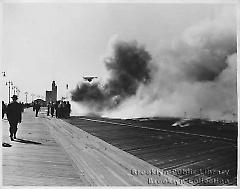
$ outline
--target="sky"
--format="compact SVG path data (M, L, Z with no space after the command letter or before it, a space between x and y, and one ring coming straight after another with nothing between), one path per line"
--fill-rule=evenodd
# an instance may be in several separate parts
M84 82L82 76L97 76L99 82L104 82L108 75L103 59L110 53L111 42L116 39L135 40L144 45L146 49L153 53L157 53L158 49L164 46L177 37L186 29L200 21L210 19L219 11L224 7L233 6L225 4L179 4L173 3L169 4L155 3L49 3L3 3L2 8L3 12L2 35L3 39L2 48L2 61L1 70L6 71L6 78L3 78L2 87L2 95L4 100L8 102L8 90L5 81L12 81L14 85L20 89L20 101L25 101L24 91L29 93L28 99L31 100L30 94L45 96L45 90L51 90L51 82L55 80L58 87L58 99L67 94L66 85L69 84L69 90L73 89L79 82Z

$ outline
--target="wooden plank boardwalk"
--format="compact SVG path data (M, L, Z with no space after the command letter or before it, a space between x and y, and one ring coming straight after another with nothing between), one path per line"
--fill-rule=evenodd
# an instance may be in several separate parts
M176 177L169 174L165 174L158 168L132 155L117 148L90 134L59 119L46 117L45 112L40 113L39 117L35 118L31 109L26 109L23 115L23 122L19 125L18 139L15 141L9 141L8 132L8 125L7 120L2 120L3 141L12 145L11 147L2 147L2 182L3 186L137 186L160 185L168 186L183 185L188 185L187 183L183 183Z
M81 116L83 117L73 117L67 120L66 121L91 134L151 164L164 171L169 172L179 178L193 185L237 185L237 142L236 138L230 138L211 136L199 132L199 134L183 132L169 128L170 122L165 120L155 125L153 123L149 124L149 121L143 122L138 122L131 120L122 120L92 117L92 118ZM235 132L234 136L238 136Z
M54 138L50 135L49 128L42 121L41 114L39 118L35 118L32 112L28 110L23 115L23 122L20 124L18 134L16 141L10 141L9 138L8 128L9 126L7 120L2 120L3 141L12 145L11 147L2 147L2 181L3 186L73 186L84 186L89 184L85 178L79 175L74 167L73 168L72 162L60 145L56 143Z

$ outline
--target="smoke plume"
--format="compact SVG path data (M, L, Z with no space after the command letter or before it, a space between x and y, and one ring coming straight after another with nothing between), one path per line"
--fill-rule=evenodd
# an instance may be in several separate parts
M151 56L145 49L143 46L139 46L136 41L129 42L119 41L114 44L113 49L114 47L113 54L105 59L105 63L106 67L110 74L110 77L106 83L102 86L98 83L91 84L87 83L83 83L75 89L72 93L72 100L80 102L91 107L96 111L100 111L104 109L111 109L121 104L122 101L131 96L136 94L138 88L141 84L145 84L149 83L151 79L150 74L150 69L149 65L151 60Z
M213 19L205 20L198 24L187 29L181 36L170 43L165 48L159 49L158 54L151 55L144 48L139 46L136 42L119 42L115 44L113 55L105 61L106 66L110 73L110 77L106 84L101 88L99 84L89 85L83 84L72 93L72 99L87 104L95 105L102 115L112 117L130 118L137 117L162 116L173 116L204 117L214 119L236 119L237 109L237 73L236 69L237 61L237 45L236 22L236 13L228 11L224 11Z

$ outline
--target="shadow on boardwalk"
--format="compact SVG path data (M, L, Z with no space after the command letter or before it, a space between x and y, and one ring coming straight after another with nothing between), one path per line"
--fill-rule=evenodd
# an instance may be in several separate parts
M16 138L18 139L13 140L16 142L25 143L26 144L30 144L41 145L42 143L29 140L27 140Z
M11 147L12 145L8 143L3 142L2 145L2 147Z

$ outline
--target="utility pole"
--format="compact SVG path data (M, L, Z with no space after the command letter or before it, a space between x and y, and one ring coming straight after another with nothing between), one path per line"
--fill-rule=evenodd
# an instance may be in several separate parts
M8 81L7 83L6 81L6 86L10 87L9 88L9 92L8 90L9 94L9 104L10 102L11 90L10 92L11 87L13 84L13 82L12 81Z
M19 91L18 87L16 91L18 96L19 96L20 90Z
M26 95L26 105L27 103L27 98L28 92L23 93Z
M35 94L31 94L32 98L32 103L34 100L34 98Z
M14 94L15 95L18 90L19 89L15 86L12 87Z
M69 85L67 83L66 86L66 100L70 100L68 98L68 89Z

